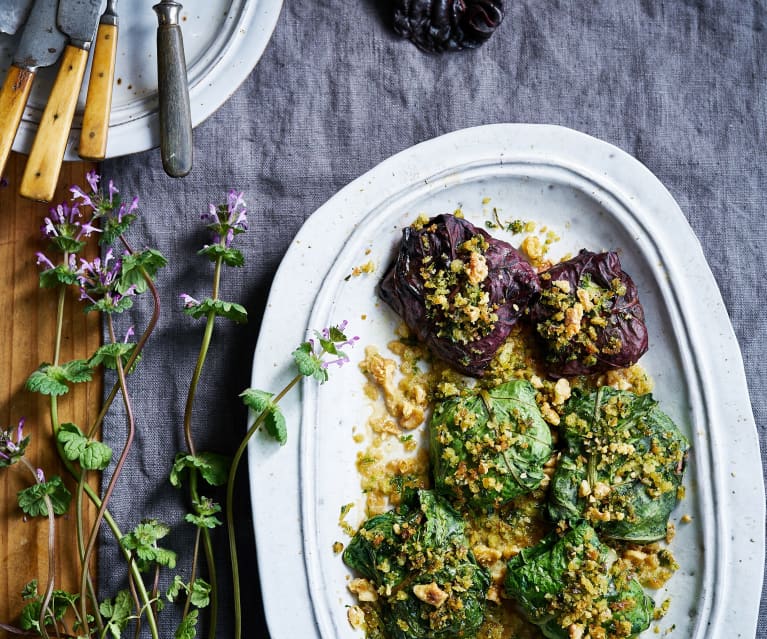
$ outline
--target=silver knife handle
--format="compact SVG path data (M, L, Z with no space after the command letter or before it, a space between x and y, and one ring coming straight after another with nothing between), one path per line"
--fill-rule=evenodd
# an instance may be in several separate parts
M172 177L183 177L191 171L193 160L193 146L191 116L186 67L182 35L178 20L181 4L171 0L164 0L153 7L158 17L157 47L158 51L158 78L161 148L161 154L164 171Z

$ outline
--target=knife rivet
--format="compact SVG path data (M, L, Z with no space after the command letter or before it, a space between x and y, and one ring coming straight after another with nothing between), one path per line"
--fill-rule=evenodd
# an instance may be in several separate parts
M103 72L99 72L99 77L104 77L104 72L102 71Z

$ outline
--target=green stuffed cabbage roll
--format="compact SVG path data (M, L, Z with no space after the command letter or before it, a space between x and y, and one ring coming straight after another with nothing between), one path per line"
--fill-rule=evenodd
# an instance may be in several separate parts
M474 638L484 619L486 594L490 583L489 574L476 562L464 533L464 523L460 516L444 499L427 490L420 490L407 502L396 509L368 519L353 538L343 554L343 561L351 568L370 581L376 589L381 621L389 639L425 639Z
M607 537L643 543L665 538L668 519L677 502L689 443L672 420L660 410L651 395L638 395L608 387L603 387L591 394L574 394L565 407L565 413L560 425L564 448L551 484L549 511L552 519L574 521L585 519Z
M536 392L528 381L514 380L488 390L479 390L467 396L449 398L437 405L430 421L430 452L435 488L456 504L466 504L475 509L490 509L503 505L518 496L530 492L539 486L544 476L543 467L552 454L551 432L535 401Z
M569 639L588 636L594 639L612 639L633 637L649 627L655 606L632 574L614 569L615 552L600 542L593 528L584 522L562 535L554 531L534 547L525 549L508 562L504 584L505 594L519 604L530 621L539 626L544 636L550 639Z

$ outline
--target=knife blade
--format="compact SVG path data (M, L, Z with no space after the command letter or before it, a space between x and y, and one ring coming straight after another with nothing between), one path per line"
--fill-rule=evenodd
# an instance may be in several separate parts
M11 0L9 5L6 0L0 8L0 33L10 34L11 35L15 34L28 17L34 0Z
M20 193L24 197L47 202L52 199L58 180L69 134L83 80L90 47L100 17L102 0L60 0L57 17L59 29L69 37L69 43L65 48L61 65L39 125L21 182Z
M105 158L111 108L118 34L118 17L116 11L117 0L107 0L107 7L100 19L95 41L93 57L81 130L78 153L82 158L92 160L101 160Z
M54 64L62 54L67 38L56 28L57 0L37 0L34 4L34 9L22 32L20 40L0 93L0 175L2 175L27 102L37 69Z

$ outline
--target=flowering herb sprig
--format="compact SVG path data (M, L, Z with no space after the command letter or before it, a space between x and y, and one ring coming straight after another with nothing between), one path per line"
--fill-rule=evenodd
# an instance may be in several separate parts
M240 590L238 560L234 530L234 489L238 467L249 441L262 425L267 433L283 446L287 440L287 430L285 418L278 403L304 378L311 378L322 384L329 380L328 369L333 366L339 367L349 362L349 356L341 349L352 346L359 340L359 336L347 337L345 331L348 323L345 319L341 324L316 331L314 338L302 343L291 353L297 373L277 395L251 387L240 394L244 404L252 411L253 421L235 453L230 469L227 484L226 511L227 527L232 570L235 613L235 639L240 639L242 635Z
M208 452L198 452L195 445L192 429L193 408L197 390L212 338L216 319L221 317L240 323L247 322L247 310L239 304L220 299L219 294L223 267L242 267L245 262L243 254L232 246L235 237L247 230L247 205L241 192L230 190L224 203L216 205L210 204L207 211L201 217L211 236L211 243L205 245L197 254L207 257L214 265L211 294L201 301L186 293L181 294L184 312L195 319L206 318L206 323L195 368L191 378L184 414L184 432L188 452L176 455L170 482L177 487L182 485L182 475L187 480L193 512L186 519L196 527L196 536L192 564L192 570L187 589L190 593L195 591L199 578L197 574L198 550L201 542L205 556L210 587L209 592L210 615L209 638L215 638L218 603L217 592L217 581L212 540L210 532L218 520L206 518L211 507L209 499L199 494L199 477L210 486L222 485L227 480L228 460L223 456ZM187 598L182 625L188 622L191 614L196 612L190 609L191 599ZM213 525L201 525L202 520Z
M128 563L129 581L135 612L125 615L104 603L99 604L90 577L89 567L101 522L105 521L118 541L125 537L107 507L137 430L124 377L134 369L159 316L159 297L153 282L154 275L166 262L162 255L151 249L135 253L123 234L137 217L138 198L125 203L120 200L118 188L110 181L104 193L99 188L101 178L93 171L86 176L87 187L71 187L72 201L52 208L40 227L50 252L37 254L41 287L58 289L58 308L53 362L42 364L26 381L28 390L46 395L50 398L51 425L62 464L77 481L76 518L78 553L82 568L81 591L70 599L77 602L76 629L78 635L113 633L130 619L146 618L153 639L159 638L155 608L130 549L123 547L123 553ZM110 338L90 358L60 362L64 309L68 291L75 286L87 312L99 312L105 319ZM84 429L59 419L57 398L69 392L71 385L90 381L99 365L116 370L118 378L94 423ZM103 495L99 495L87 482L88 472L104 470L113 458L111 449L93 437L119 391L126 407L128 434ZM151 289L154 305L152 318L137 342L132 342L133 327L128 328L125 339L117 339L113 317L131 307L136 295ZM60 478L45 480L41 470L36 476L43 477L20 498L20 506L42 511L45 504L38 498L44 494L50 504L51 514L59 514L68 508L69 500L62 497L66 488ZM106 248L103 256L88 260L79 256L86 246L86 239L98 233L101 246L119 241L123 249ZM95 521L87 533L84 528L83 501L86 495L98 509ZM48 637L46 625L53 625L57 635L60 616L41 616L36 630Z
M153 638L159 639L157 618L161 608L160 571L175 568L177 555L161 545L171 528L155 519L146 519L124 534L107 506L140 425L135 418L125 376L136 372L143 348L159 318L160 306L154 277L167 260L155 249L134 250L125 234L138 215L138 199L122 200L118 188L89 171L85 187L71 187L72 201L53 207L40 228L48 249L37 254L41 287L55 289L59 295L53 361L41 365L27 380L27 389L49 397L51 427L62 463L76 482L75 500L77 555L82 569L79 593L68 593L55 589L54 530L56 516L68 512L72 495L61 477L47 476L25 458L30 437L24 435L23 419L15 429L0 430L0 469L21 463L35 480L33 484L18 493L19 507L28 515L49 518L49 575L44 593L38 593L36 580L30 582L24 592L26 604L17 629L0 622L0 629L14 633L120 639L132 623L138 636L145 621ZM236 638L241 638L241 611L239 574L233 524L233 494L237 470L249 440L260 427L280 445L287 441L288 427L278 403L305 376L323 384L329 377L329 371L350 361L344 349L353 346L358 337L346 338L346 322L319 331L292 352L296 376L277 394L250 388L241 395L254 418L231 462L221 454L196 450L192 429L194 401L218 317L238 322L248 321L245 307L219 297L223 267L242 267L246 259L234 245L237 237L247 230L247 207L242 192L231 190L222 204L211 205L202 217L212 239L197 253L214 263L211 294L198 300L185 292L181 297L184 313L206 321L197 362L192 374L183 422L187 450L177 455L169 477L174 486L188 485L191 509L184 519L197 530L188 580L176 574L165 594L167 601L183 603L182 618L174 636L181 639L194 639L202 609L209 608L209 638L216 637L217 583L210 531L222 525L219 513L225 509L234 579ZM99 312L107 329L106 342L87 358L61 361L64 309L71 291L76 290L86 312ZM90 578L89 567L102 521L107 523L127 563L128 588L100 602ZM118 377L93 423L83 427L59 419L58 397L67 394L74 385L90 382L99 367L116 371ZM119 392L125 408L127 434L121 450L114 451L94 436ZM116 324L146 290L152 294L153 317L138 338L132 325L118 333ZM225 508L199 490L201 485L227 486ZM105 470L115 464L101 495L87 481L91 473ZM103 249L100 257L84 258L88 239L96 235ZM84 502L87 497L98 511L89 529L85 530ZM207 580L201 578L198 568L200 552L206 556Z

